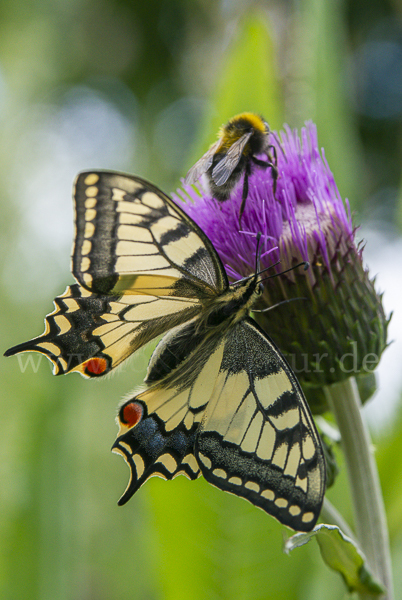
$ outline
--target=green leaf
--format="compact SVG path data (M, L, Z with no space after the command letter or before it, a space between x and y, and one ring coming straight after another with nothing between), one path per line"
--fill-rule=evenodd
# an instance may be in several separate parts
M250 111L263 114L272 128L281 127L283 120L282 105L276 71L273 41L267 20L261 12L255 12L240 21L235 39L224 63L215 101L219 114L216 125L220 125L220 118L226 120L239 112Z
M368 593L378 595L384 593L384 589L371 572L368 566L364 555L355 542L341 531L338 527L331 525L321 524L308 533L299 533L292 536L286 541L284 549L287 554L295 548L297 548L307 543L314 538L316 539L325 563L332 569L339 572L344 580L349 592L353 592Z
M373 372L365 374L361 373L356 376L356 380L362 404L365 404L373 395L377 391L377 387L376 374Z

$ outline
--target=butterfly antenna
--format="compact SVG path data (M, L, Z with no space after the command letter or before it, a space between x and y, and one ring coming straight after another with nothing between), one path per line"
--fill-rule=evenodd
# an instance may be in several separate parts
M307 298L305 297L294 297L296 298L287 299L279 302L267 308L259 310L257 309L253 309L253 312L260 313L264 313L269 311L283 304L298 300L307 300Z
M259 271L258 272L259 260L258 252L256 255L256 272L253 274L245 277L233 282L233 285L242 282L255 278L278 265L281 261L279 260L268 267L267 267ZM282 275L299 267L304 265L304 270L307 270L311 264L307 261L304 261L285 270L267 277L260 280L260 283L268 279Z
M269 279L279 276L298 268L302 266L304 267L304 271L308 270L309 266L310 268L310 263L307 261L303 261L283 271L274 274L264 278L264 279L260 280L260 284L261 283L266 280Z
M240 279L233 282L233 284L235 284L249 280L257 277L263 273L271 269L281 263L278 260L277 262L253 274Z

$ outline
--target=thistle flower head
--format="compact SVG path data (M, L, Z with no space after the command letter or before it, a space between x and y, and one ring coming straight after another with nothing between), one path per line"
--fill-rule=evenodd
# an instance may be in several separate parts
M374 369L386 344L387 323L381 303L362 261L362 248L357 246L348 203L342 200L323 151L319 151L315 126L309 122L299 135L288 127L279 135L272 133L270 140L275 149L278 174L275 195L271 169L255 165L249 177L249 190L239 230L239 209L242 201L243 179L237 185L228 201L219 203L211 197L206 187L202 183L197 191L188 185L177 193L186 202L185 209L212 241L226 268L230 278L234 281L254 272L256 256L256 234L261 231L261 270L277 263L267 275L281 272L301 261L308 261L311 266L307 271L297 269L264 282L263 301L259 309L272 306L284 300L300 299L277 306L271 311L254 315L261 325L280 347L303 385L312 387L341 381L352 375L366 374Z

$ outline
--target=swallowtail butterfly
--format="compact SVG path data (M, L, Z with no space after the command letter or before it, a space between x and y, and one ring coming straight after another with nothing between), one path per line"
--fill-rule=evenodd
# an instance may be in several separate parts
M193 480L202 474L206 480L221 489L243 497L295 530L307 531L313 528L320 513L325 486L325 466L322 448L311 414L296 378L276 346L248 314L262 290L258 274L230 285L224 268L210 240L185 212L158 188L140 178L112 172L91 171L78 174L74 191L76 232L72 258L72 271L77 282L55 299L55 310L45 318L45 334L6 351L7 356L26 351L38 351L53 361L55 375L76 371L87 377L102 377L153 338L163 335L150 360L143 388L121 406L117 417L120 430L112 449L123 456L130 468L130 482L119 503L123 504L154 474L169 480L181 473Z

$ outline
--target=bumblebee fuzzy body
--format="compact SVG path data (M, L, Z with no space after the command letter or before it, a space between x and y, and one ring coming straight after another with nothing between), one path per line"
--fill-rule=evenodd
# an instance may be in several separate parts
M269 132L269 125L260 117L251 113L244 113L233 118L224 126L222 126L219 132L219 146L213 157L212 165L207 172L211 194L219 201L225 201L229 199L231 193L249 164L252 158L267 151ZM230 173L228 178L222 185L217 185L213 172L220 162L225 159L234 144L239 144L246 139L247 140L238 159L237 165L233 167L233 163L237 158L229 162L227 169Z
M190 170L187 174L185 182L189 184L194 183L203 173L207 175L211 195L220 202L228 200L233 190L244 173L244 180L241 206L239 216L240 220L243 213L248 192L248 180L253 164L266 168L271 166L274 180L274 193L276 187L277 171L274 160L270 155L270 149L274 147L269 144L270 129L263 117L252 113L242 113L232 118L219 131L219 138ZM267 154L268 161L261 161L256 155Z

